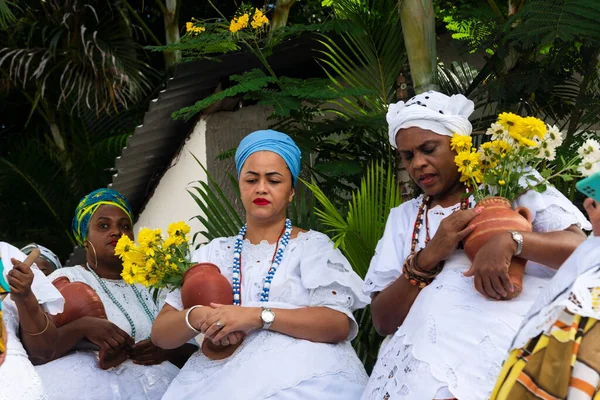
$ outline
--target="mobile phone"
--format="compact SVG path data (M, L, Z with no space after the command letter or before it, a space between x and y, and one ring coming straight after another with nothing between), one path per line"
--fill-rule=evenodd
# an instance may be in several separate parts
M596 201L600 203L600 172L598 172L577 182L576 187L580 192Z

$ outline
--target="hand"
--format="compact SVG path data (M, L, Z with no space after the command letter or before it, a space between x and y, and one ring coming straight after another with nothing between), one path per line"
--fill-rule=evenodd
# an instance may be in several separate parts
M600 207L596 201L590 198L586 198L583 205L589 217L593 229L593 233L596 237L600 236Z
M154 345L150 339L146 339L141 341L134 344L130 352L130 358L133 360L134 364L143 365L156 365L161 363L167 359L167 351L161 348Z
M90 341L106 351L117 350L125 345L132 346L134 345L134 341L127 333L111 322L105 319L93 317L81 317L81 323L84 328L86 338Z
M432 267L438 264L440 261L445 260L455 251L459 243L473 231L475 227L469 224L475 217L483 211L482 207L465 210L458 210L442 220L437 231L427 247L423 250L423 254L419 257L419 265L423 268ZM435 256L426 257L429 249L435 251Z
M34 274L30 267L24 263L13 258L11 260L13 267L7 274L7 281L10 287L11 292L11 296L16 302L20 300L24 299L33 294L31 288L34 278Z
M201 332L215 344L219 344L221 340L231 333L240 331L245 332L255 329L261 328L263 324L260 316L262 311L261 308L253 307L242 307L230 305L225 305L210 303L214 310L206 319L200 328ZM221 326L217 326L217 320ZM230 340L233 338L227 338Z
M504 297L509 293L514 291L508 272L512 258L516 251L516 244L509 233L507 232L493 236L477 253L473 261L470 269L463 274L466 277L474 276L474 284L477 291L486 297L499 300Z
M233 332L227 335L220 340L220 344L221 346L225 346L234 345L241 342L246 335L246 333L241 331L236 331L238 332Z

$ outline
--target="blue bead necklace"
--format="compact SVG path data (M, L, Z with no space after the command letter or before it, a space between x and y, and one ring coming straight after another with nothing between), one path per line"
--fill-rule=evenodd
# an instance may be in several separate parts
M286 219L284 231L278 241L272 262L268 272L264 280L263 287L260 298L261 303L269 301L270 285L277 270L282 260L284 251L290 240L292 229L292 223L290 219ZM241 305L241 257L244 237L247 230L247 223L240 230L235 240L232 279L234 305Z
M104 291L115 305L120 310L127 320L130 325L133 339L136 340L136 329L133 320L129 314L108 288L104 282L97 274L89 265L89 263L86 263L87 268L90 272L95 278L98 282ZM133 285L126 285L131 287L136 296L137 300L143 308L146 314L149 318L152 324L155 319L153 315L150 311L146 303L143 299L138 289Z

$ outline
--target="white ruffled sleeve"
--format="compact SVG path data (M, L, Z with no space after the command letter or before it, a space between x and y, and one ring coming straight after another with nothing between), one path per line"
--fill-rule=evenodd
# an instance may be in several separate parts
M541 193L531 190L521 196L515 201L514 206L523 206L528 208L532 214L533 224L533 230L536 232L544 232L564 230L573 224L585 230L592 230L591 225L582 212L558 190L552 186L548 186L546 191ZM537 179L542 180L541 176L535 170L533 173ZM526 182L523 180L522 185Z
M355 310L363 308L370 303L370 299L361 292L363 283L359 276L354 272L350 264L339 249L334 248L334 244L326 235L316 232L311 232L304 245L300 267L301 280L303 285L309 292L309 307L326 307L344 313L352 321L348 340L353 340L358 331L358 326L352 313Z
M409 201L391 210L387 220L383 236L379 241L372 259L366 276L363 290L365 294L370 296L375 293L380 292L392 283L400 276L402 267L405 257L405 243L409 243L408 236L411 233L407 231L406 224L408 217L405 212L413 205L413 201Z
M63 310L64 304L64 299L60 293L43 272L39 270L34 263L32 269L34 277L31 289L40 304L45 311L52 315L60 314ZM11 257L20 261L24 261L27 256L18 249L5 242L0 242L0 256L4 267L2 272L6 280L7 274L13 267Z
M175 288L166 295L165 303L180 311L184 309L181 297L181 288ZM201 246L190 254L190 260L195 263L200 262L204 262L209 260L209 249L210 243Z

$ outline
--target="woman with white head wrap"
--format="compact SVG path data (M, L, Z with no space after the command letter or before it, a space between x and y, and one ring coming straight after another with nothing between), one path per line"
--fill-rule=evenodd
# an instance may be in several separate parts
M62 268L62 265L57 255L49 249L43 246L39 245L35 243L31 243L20 249L24 254L29 255L32 250L36 248L40 250L40 255L35 261L36 264L41 271L47 276L53 272L57 269Z
M513 300L500 302L495 300L511 289L505 282L508 263L520 246L510 233L501 234L485 245L472 264L459 247L461 240L472 231L470 220L479 213L472 196L465 198L465 189L454 161L456 154L449 146L452 134L470 135L472 130L468 118L473 111L473 103L462 95L449 96L431 91L416 96L407 102L390 105L387 117L391 144L397 148L407 172L424 193L417 198L405 202L390 212L384 234L378 245L365 280L365 292L373 297L371 307L374 324L381 335L394 335L382 350L362 399L447 399L476 400L488 398L513 336L540 289L554 272L585 237L579 227L590 228L589 221L561 194L551 186L545 193L527 192L514 203L528 207L532 211L534 232L522 232L522 258L529 260L526 270L523 293Z

